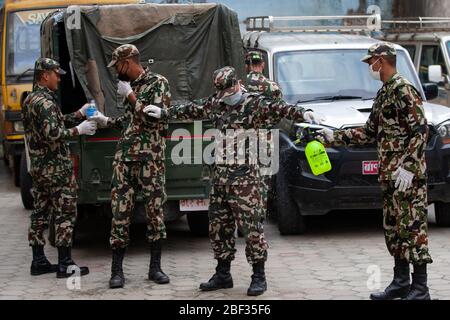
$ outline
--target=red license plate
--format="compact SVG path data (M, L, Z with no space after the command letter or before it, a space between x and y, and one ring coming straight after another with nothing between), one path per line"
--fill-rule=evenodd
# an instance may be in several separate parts
M362 174L365 175L378 175L379 173L379 162L377 161L363 161L362 164Z

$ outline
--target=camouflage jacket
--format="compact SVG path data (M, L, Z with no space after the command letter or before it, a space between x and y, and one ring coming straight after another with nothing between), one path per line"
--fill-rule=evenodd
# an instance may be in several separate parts
M334 135L336 143L348 145L357 144L377 144L377 151L380 164L380 173L379 180L393 180L392 175L400 166L414 174L416 179L426 179L425 149L429 131L420 95L410 82L397 73L389 80L383 86L379 91L373 105L372 111L367 122L364 127L359 128L335 131Z
M247 78L246 86L249 92L257 92L269 98L276 99L282 99L282 93L281 89L277 83L268 79L262 74L258 72L252 71L248 73Z
M72 137L78 135L76 128L67 129L64 122L73 126L80 122L82 119L77 117L75 113L63 115L58 104L56 94L46 87L36 86L24 101L22 112L24 128L31 165L30 172L33 175L47 176L64 171L72 171L73 168L68 141Z
M192 120L210 120L216 130L218 136L226 138L222 148L216 148L214 165L212 183L218 185L238 185L259 184L260 180L259 163L248 157L249 151L249 143L243 148L245 151L245 164L239 163L230 163L226 158L226 154L231 148L236 156L238 150L242 150L242 145L238 146L239 140L235 137L240 134L239 130L243 130L247 133L255 132L259 129L270 129L283 118L287 118L299 122L304 122L303 114L306 110L286 104L283 100L278 100L274 101L256 93L244 93L242 100L237 106L229 106L217 99L215 94L206 99L193 102L183 105L176 105L161 114L164 119ZM233 139L233 143L228 144L228 138ZM216 136L216 141L222 140ZM222 150L222 152L216 150Z
M165 138L168 126L165 122L159 121L147 115L143 111L144 107L150 104L158 106L165 109L170 105L171 96L168 81L162 76L152 72L147 68L144 73L130 84L136 96L137 101L135 107L127 101L125 103L125 114L116 118L109 118L108 126L117 128L122 130L122 134L117 146L116 151L115 159L119 161L138 161L161 160L165 160Z

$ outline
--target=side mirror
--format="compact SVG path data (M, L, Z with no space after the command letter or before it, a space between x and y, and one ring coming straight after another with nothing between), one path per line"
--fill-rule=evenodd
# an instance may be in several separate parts
M437 98L439 94L439 92L438 85L435 83L426 83L422 85L427 100L433 100Z
M430 65L428 69L428 76L429 82L436 83L440 83L443 81L443 77L442 68L440 65Z

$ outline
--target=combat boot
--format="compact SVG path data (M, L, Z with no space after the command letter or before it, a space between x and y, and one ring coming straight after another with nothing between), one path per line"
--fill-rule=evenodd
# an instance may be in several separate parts
M233 288L233 280L230 271L231 265L231 261L228 260L218 259L218 264L216 268L216 272L208 282L200 284L200 290L205 291L211 291L221 289Z
M116 288L122 288L124 287L125 279L123 271L123 260L125 252L125 248L118 248L112 250L112 256L111 273L111 277L109 282L109 286L111 289Z
M410 271L409 262L404 259L395 259L394 276L393 280L389 286L382 292L377 293L373 293L369 296L371 300L387 300L402 299L406 297L410 289Z
M162 247L161 240L156 240L158 241L151 242L150 246L151 252L151 257L148 276L148 279L153 281L158 284L166 284L170 282L169 277L162 271L161 266L161 259Z
M262 262L255 263L252 265L253 269L252 281L249 288L248 287L247 295L250 296L257 296L263 294L267 289L267 284L265 276L265 265L264 261L260 261Z
M76 271L74 270L70 273L67 272L67 269L71 266L77 266L79 269L79 275L82 276L89 274L89 270L88 267L78 267L74 261L72 260L71 253L71 247L58 247L58 263L57 278L67 278L73 275Z
M30 274L34 276L40 275L48 273L53 273L57 271L58 267L56 264L51 264L46 257L44 253L44 246L42 245L34 245L36 246L32 246L32 250L33 258L30 269Z
M427 285L427 275L426 264L423 265L414 265L414 272L412 275L412 284L410 290L408 294L404 300L432 300L429 293L429 289Z

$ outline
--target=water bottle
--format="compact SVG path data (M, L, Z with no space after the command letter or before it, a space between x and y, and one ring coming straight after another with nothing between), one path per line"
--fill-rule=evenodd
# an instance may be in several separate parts
M88 119L92 117L96 114L97 110L96 105L94 100L91 100L89 104L89 106L86 111L86 116Z
M312 134L308 133L305 138L308 143L307 144L305 150L306 157L309 165L313 174L317 176L332 170L331 162L330 161L325 148L322 143L321 143L313 138Z

